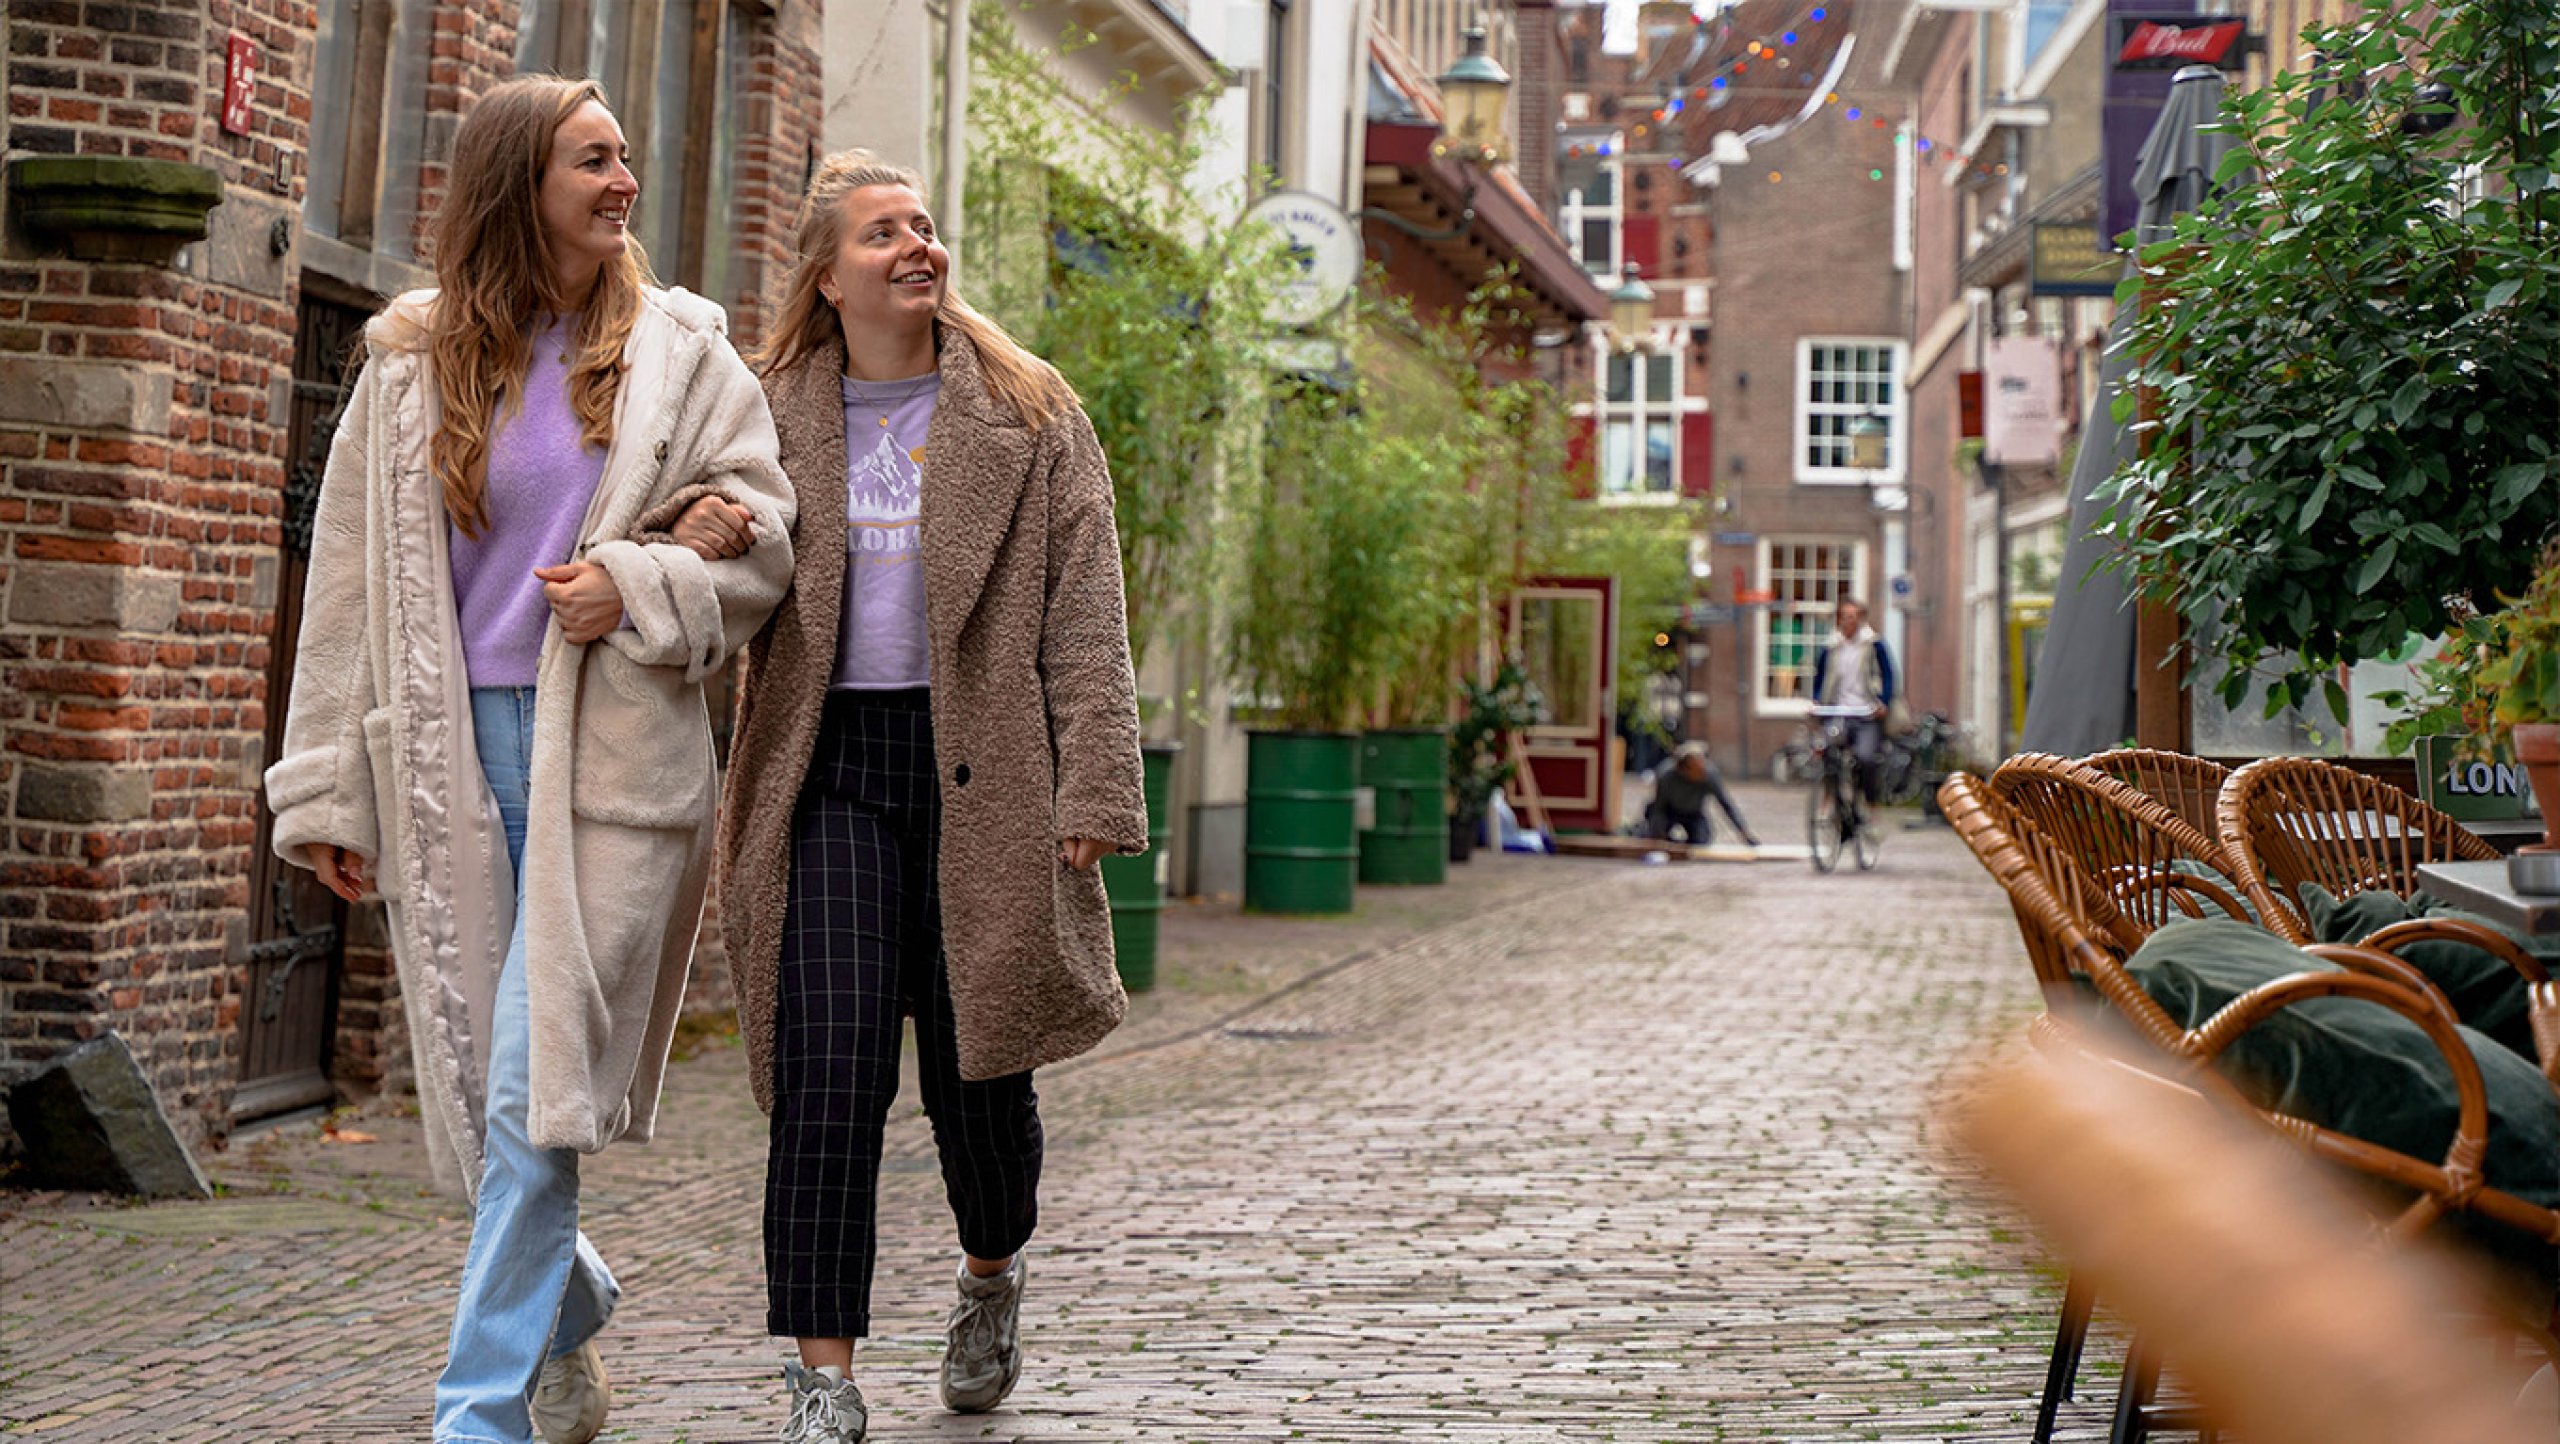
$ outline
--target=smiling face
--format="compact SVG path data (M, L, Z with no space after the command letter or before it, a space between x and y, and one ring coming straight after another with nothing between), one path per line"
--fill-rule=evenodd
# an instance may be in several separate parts
M845 228L821 290L842 318L848 336L879 331L902 337L926 333L942 302L948 280L949 258L920 194L905 185L879 185L849 191L842 203Z
M555 130L550 155L539 179L537 197L540 223L565 296L583 296L601 267L627 252L630 212L640 187L627 165L629 150L617 121L603 105L590 100L573 111Z

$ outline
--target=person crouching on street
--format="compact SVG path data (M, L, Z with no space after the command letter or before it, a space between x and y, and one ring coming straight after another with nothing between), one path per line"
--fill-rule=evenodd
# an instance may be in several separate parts
M435 248L439 287L399 296L366 329L367 360L335 435L318 504L284 743L266 778L277 850L352 902L378 883L388 914L432 1167L440 1184L473 1198L472 1228L432 1423L439 1444L580 1444L597 1433L610 1400L596 1341L620 1290L578 1225L578 1158L619 1138L648 1139L709 876L716 780L703 683L763 622L791 579L791 497L764 397L709 301L655 288L626 227L639 191L618 124L595 84L525 76L487 91L458 126Z
M1654 794L1645 811L1647 836L1668 842L1676 830L1689 846L1704 846L1712 839L1712 828L1705 811L1710 799L1719 807L1745 845L1756 847L1761 845L1742 818L1710 756L1707 744L1694 740L1684 742L1675 750L1670 765L1657 771Z
M914 1019L921 1089L958 1230L957 1292L940 1372L941 1400L956 1412L994 1409L1021 1372L1018 1320L1043 1155L1032 1068L1089 1050L1125 1013L1098 858L1146 849L1138 727L1109 474L1091 426L1065 380L956 296L919 177L860 151L823 161L804 200L796 262L761 366L781 439L783 464L802 496L793 590L751 646L722 819L723 919L755 1097L772 1115L764 1221L770 1333L796 1339L784 1440L849 1444L864 1437L868 1411L850 1374L855 1341L869 1332L883 1128L898 1084L901 1015Z

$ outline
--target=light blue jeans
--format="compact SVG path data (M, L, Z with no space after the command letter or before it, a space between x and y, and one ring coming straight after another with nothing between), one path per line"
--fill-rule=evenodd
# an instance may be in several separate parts
M530 1034L524 909L520 904L500 977L487 1060L485 1162L446 1363L436 1388L434 1439L442 1444L528 1444L535 1438L527 1403L543 1362L574 1352L606 1324L620 1290L592 1243L578 1230L578 1154L572 1149L536 1149L527 1138ZM502 816L519 892L522 886L535 696L532 688L481 688L470 694L479 760Z

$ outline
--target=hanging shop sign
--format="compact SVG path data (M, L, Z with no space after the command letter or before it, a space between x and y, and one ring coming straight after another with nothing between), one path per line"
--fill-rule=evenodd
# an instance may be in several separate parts
M1281 249L1288 262L1287 275L1273 290L1264 317L1274 327L1295 328L1313 324L1331 315L1348 300L1358 279L1362 259L1359 232L1343 211L1329 200L1307 192L1277 191L1260 199L1243 214L1242 228L1264 227L1277 232Z
M2054 344L2041 336L2009 336L1992 339L1985 348L1985 461L2009 465L2050 464L2058 459L2062 425L2060 405L2060 369Z
M2030 291L2038 296L2112 296L2123 273L2123 260L2118 254L2100 250L2096 224L2086 222L2038 222L2032 229L2030 253Z
M2228 70L2241 69L2248 55L2260 48L2248 31L2245 19L2227 16L2118 13L2110 16L2114 68L2121 70L2169 69L2201 64Z

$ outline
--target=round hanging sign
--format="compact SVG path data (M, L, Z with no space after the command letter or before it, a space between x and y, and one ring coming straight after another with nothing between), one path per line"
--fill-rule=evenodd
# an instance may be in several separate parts
M1318 322L1342 307L1357 282L1361 261L1361 243L1356 227L1338 206L1321 196L1299 191L1279 191L1263 197L1245 212L1243 226L1267 226L1279 232L1285 269L1265 308L1266 321L1275 326L1296 327Z

